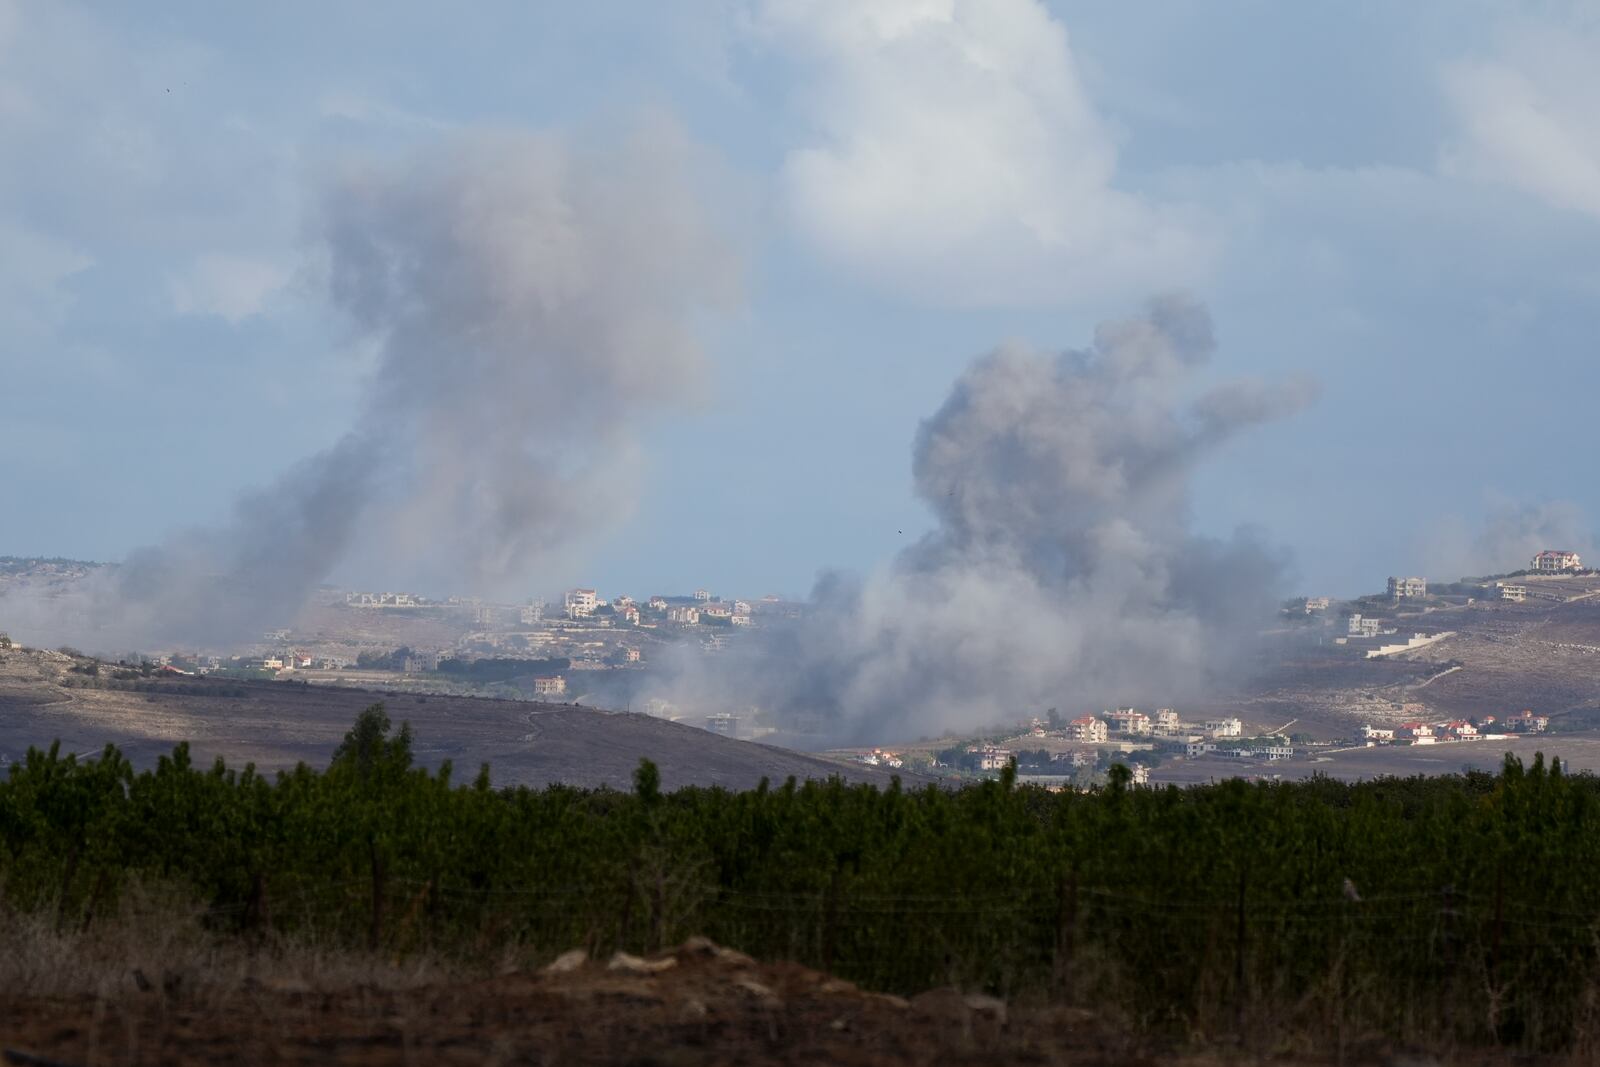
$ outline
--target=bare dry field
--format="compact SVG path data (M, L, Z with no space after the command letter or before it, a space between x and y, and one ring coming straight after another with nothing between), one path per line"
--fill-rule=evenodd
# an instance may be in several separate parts
M506 961L495 977L447 976L425 968L411 975L392 965L298 968L281 963L247 964L225 976L179 968L115 968L102 973L86 989L48 994L24 992L0 998L0 1042L12 1064L337 1064L360 1065L462 1064L615 1065L670 1067L840 1064L853 1067L1162 1064L1196 1067L1234 1063L1341 1064L1511 1063L1512 1055L1454 1052L1446 1061L1416 1054L1379 1040L1354 1037L1338 1049L1262 1026L1250 1042L1213 1041L1188 1050L1131 1038L1121 1026L1088 1010L1002 1001L945 988L906 998L877 994L796 964L758 962L698 939L652 959L620 956L597 962L576 951L541 969Z
M735 740L649 716L569 706L482 698L372 692L283 682L228 682L172 677L153 682L154 692L64 687L72 660L55 653L0 652L0 756L19 760L30 746L46 747L58 739L64 751L91 754L114 742L136 766L149 765L180 742L189 742L196 763L222 758L237 768L250 761L265 772L290 768L300 762L323 766L363 707L382 700L393 720L413 725L417 761L432 768L451 760L459 778L471 777L482 763L490 763L495 784L540 786L554 782L590 787L628 788L641 757L657 762L665 788L694 785L752 788L762 779L823 778L833 775L887 785L891 775L879 769L836 762L786 749Z

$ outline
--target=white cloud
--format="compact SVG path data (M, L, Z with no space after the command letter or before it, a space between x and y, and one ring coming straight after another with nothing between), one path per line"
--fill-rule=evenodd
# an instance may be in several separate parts
M1498 56L1452 63L1443 70L1443 85L1460 127L1458 137L1445 148L1441 166L1449 174L1506 184L1531 194L1556 207L1600 218L1600 112L1594 105L1600 98L1600 68L1592 61L1600 44L1600 34L1572 26L1560 28L1552 24L1538 27L1524 26L1502 36Z
M1192 283L1205 268L1210 244L1196 218L1184 210L1152 203L1116 186L1117 150L1113 136L1086 96L1065 30L1036 0L770 0L756 18L757 31L797 55L812 74L802 100L817 142L789 153L782 172L787 202L797 228L825 253L878 282L928 298L972 304L1053 303L1099 297L1120 289Z
M271 297L282 289L290 279L291 272L282 266L261 260L218 254L201 255L188 270L170 281L169 290L175 312L185 315L217 315L235 324L263 311Z

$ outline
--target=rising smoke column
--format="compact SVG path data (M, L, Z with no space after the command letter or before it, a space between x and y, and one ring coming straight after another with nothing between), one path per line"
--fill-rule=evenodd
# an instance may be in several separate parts
M70 640L100 649L185 644L217 647L290 622L316 585L353 556L394 577L482 590L526 576L535 563L625 511L633 490L636 422L692 393L706 363L695 329L697 315L729 300L737 286L737 258L698 195L701 162L692 146L672 128L644 127L621 146L595 147L519 131L456 136L408 158L349 168L320 192L315 228L332 303L375 342L379 355L362 411L348 435L265 488L242 496L225 527L189 531L132 554L126 563L65 600L28 604L10 596L3 607L19 635L40 643Z
M883 740L1007 720L1051 706L1078 708L1118 701L1170 701L1195 697L1227 671L1241 642L1272 616L1286 559L1246 535L1214 541L1189 530L1189 482L1198 463L1242 430L1297 409L1309 398L1307 386L1233 381L1188 398L1193 375L1215 350L1209 314L1192 300L1169 295L1155 300L1137 317L1101 325L1090 349L1053 354L1010 345L980 358L959 378L944 405L919 428L912 453L915 489L937 519L936 529L886 567L861 580L827 574L813 593L812 613L801 623L774 629L756 651L711 675L715 699L756 700L796 731L814 730L834 741Z

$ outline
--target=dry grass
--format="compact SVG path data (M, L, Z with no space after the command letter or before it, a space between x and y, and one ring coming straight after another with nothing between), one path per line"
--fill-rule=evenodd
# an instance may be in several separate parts
M242 992L261 988L321 992L358 987L403 990L463 976L463 965L423 954L399 961L298 940L253 941L207 928L206 911L179 887L135 884L121 894L117 910L85 929L60 929L50 909L25 914L0 905L0 997L92 997L106 1002L144 994L157 987L208 1000L224 1000Z

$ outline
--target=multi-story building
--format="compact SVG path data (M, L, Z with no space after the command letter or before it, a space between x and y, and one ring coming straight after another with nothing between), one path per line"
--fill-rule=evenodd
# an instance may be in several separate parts
M1581 560L1578 553L1561 550L1543 550L1536 554L1531 561L1530 570L1542 573L1556 573L1581 569Z
M1397 737L1410 740L1414 744L1430 744L1435 742L1433 727L1427 723L1411 722L1400 725L1396 732Z
M1233 717L1226 717L1206 721L1204 725L1205 733L1212 738L1220 738L1239 737L1243 736L1243 725L1240 719Z
M1507 716L1504 724L1507 729L1522 732L1545 732L1549 725L1549 717L1545 715L1536 715L1530 710L1525 710L1519 713Z
M1069 735L1073 740L1094 743L1104 743L1108 737L1108 731L1107 724L1099 718L1091 715L1087 715L1073 720L1069 724Z
M534 679L533 688L535 696L556 696L566 693L566 681L564 676L556 675L554 676L541 676Z
M1362 637L1375 637L1379 635L1382 621L1378 619L1366 618L1359 614L1352 614L1348 619L1347 630L1349 636Z
M705 727L707 731L729 737L737 737L739 726L739 717L730 713L719 713L707 716Z
M1420 577L1388 577L1387 588L1389 599L1396 600L1426 597L1426 580Z
M982 771L997 771L1005 768L1013 757L1013 753L1008 750L989 745L985 745L975 750L977 757L978 769Z
M1149 716L1133 708L1119 708L1104 715L1111 731L1132 735L1146 736L1152 734L1152 722Z
M1180 732L1182 728L1182 724L1175 709L1169 708L1157 709L1150 731L1157 736L1171 736Z
M564 603L567 614L572 618L586 617L592 615L598 605L598 599L595 589L572 589L565 594Z
M700 602L708 602L714 599L710 591L703 589L696 589L693 594L693 600Z
M1518 584L1497 583L1496 587L1499 599L1503 601L1518 602L1526 601L1528 593L1527 586Z

